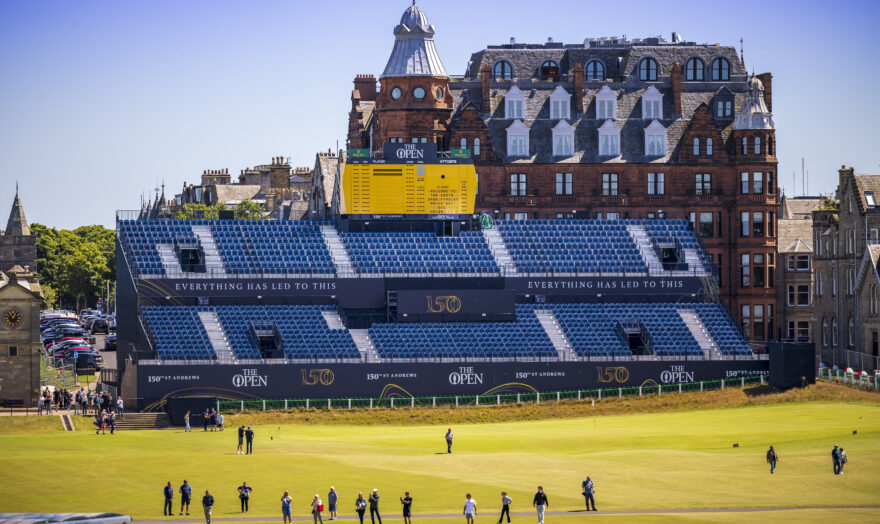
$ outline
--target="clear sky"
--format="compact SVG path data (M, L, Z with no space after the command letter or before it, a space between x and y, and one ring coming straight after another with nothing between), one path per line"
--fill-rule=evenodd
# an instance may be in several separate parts
M137 209L141 198L164 180L169 196L179 191L184 181L197 182L203 169L228 168L235 176L244 167L270 162L272 155L290 157L294 165L312 166L315 152L344 145L352 80L357 73L381 74L393 44L392 30L410 0L262 1L51 1L5 0L0 5L0 204L4 224L18 179L29 220L63 228L96 223L113 226L115 209ZM806 158L812 194L834 190L840 164L853 165L858 173L880 172L878 133L880 70L878 63L880 3L873 1L783 1L685 2L663 1L585 2L581 0L418 0L437 30L436 45L449 74L460 75L474 50L510 41L542 43L552 36L556 42L581 43L586 37L624 35L631 38L678 32L690 41L738 45L743 37L747 69L772 73L780 184L788 194L801 194L801 156Z

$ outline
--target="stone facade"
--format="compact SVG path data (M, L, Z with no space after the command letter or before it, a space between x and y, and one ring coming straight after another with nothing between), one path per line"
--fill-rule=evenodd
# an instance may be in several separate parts
M779 267L776 273L780 318L778 339L805 342L813 341L813 301L815 292L813 274L813 235L812 212L821 208L821 197L801 197L789 198L782 196L778 214L778 247Z
M880 194L880 175L855 174L854 169L843 167L839 172L839 182L836 194L838 202L832 208L813 211L814 273L815 286L814 325L815 340L822 349L842 349L879 356L875 341L880 327L880 319L872 302L872 296L876 297L879 278L877 268L880 252L880 211L875 200Z
M40 384L40 370L41 346L39 329L41 297L38 284L28 279L34 275L23 271L11 270L5 279L0 280L0 403L7 405L17 405L32 406L36 400Z
M17 265L35 272L37 268L36 257L36 236L31 234L20 198L16 187L16 192L6 228L0 238L0 271L7 271Z
M355 77L348 131L348 147L369 149L378 157L385 141L433 141L444 149L465 147L472 150L478 176L476 211L500 218L552 218L597 217L690 219L719 270L721 296L753 340L764 341L777 335L776 220L778 202L775 137L772 115L772 76L768 73L750 77L734 47L647 39L643 40L593 39L580 44L510 44L491 46L472 54L463 77L383 75L378 91L373 76L362 74ZM508 151L508 133L513 125L527 136L524 152ZM609 155L599 146L603 130L614 130L618 137L617 151ZM553 132L558 125L571 130L571 148L560 152ZM649 127L663 137L662 147L649 151L646 133ZM513 175L526 174L526 192L511 189ZM509 115L508 97L522 99L522 110ZM573 190L557 190L557 177L571 177ZM610 96L614 103L608 114L600 106L600 99ZM417 87L428 93L419 100L412 96ZM652 64L655 72L643 74L643 64ZM428 28L427 18L421 11L417 19ZM663 184L649 184L661 173ZM650 97L658 100L657 106L647 106ZM551 103L562 100L562 110ZM397 87L400 98L390 96ZM430 91L443 88L442 96ZM431 46L435 33L430 25Z

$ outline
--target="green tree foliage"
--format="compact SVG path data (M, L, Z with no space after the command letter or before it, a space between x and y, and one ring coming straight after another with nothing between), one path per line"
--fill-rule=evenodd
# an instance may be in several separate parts
M37 255L38 277L44 292L46 306L76 307L95 307L98 298L105 295L108 282L112 296L115 279L115 231L99 226L85 226L72 230L59 230L36 223L31 225L32 232L37 235Z
M181 206L176 216L177 219L190 220L194 220L197 212L201 212L202 216L200 219L214 220L219 218L219 214L220 210L230 209L226 204L222 203L209 206L204 204L187 203ZM260 204L249 199L246 199L232 207L236 219L260 219L264 217L264 209Z
M181 206L177 213L176 219L193 220L196 212L202 212L203 216L200 218L207 219L218 219L220 209L224 209L218 205L208 206L204 204L187 203Z
M264 217L264 209L260 204L249 199L245 199L234 207L235 215L235 219L260 219Z

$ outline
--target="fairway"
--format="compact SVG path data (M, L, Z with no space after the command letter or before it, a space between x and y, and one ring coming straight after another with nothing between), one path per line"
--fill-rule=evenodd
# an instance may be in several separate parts
M235 432L136 431L96 437L86 419L76 418L78 432L61 432L57 416L40 420L0 419L0 444L3 450L4 486L17 494L0 502L0 511L83 512L113 511L132 515L136 519L162 520L162 487L169 479L176 489L185 477L191 483L196 503L207 488L216 496L215 518L240 518L236 488L243 480L254 487L248 521L280 521L280 495L287 488L294 498L294 517L308 517L307 504L316 492L324 499L331 484L340 492L340 515L351 517L357 493L380 489L382 515L400 521L399 497L408 489L415 499L414 514L459 515L466 491L478 501L479 522L496 522L501 489L511 493L514 513L531 511L531 498L538 484L545 486L552 512L572 512L583 509L580 483L588 473L595 480L598 514L548 515L547 522L571 523L600 518L615 522L802 521L846 515L859 522L873 519L879 509L687 514L602 516L601 510L621 511L720 508L877 506L880 502L880 408L877 404L809 402L698 411L500 423L455 425L454 454L445 454L444 426L360 426L299 424L256 426L255 455L237 456ZM850 458L843 476L833 476L829 452L835 442L845 448ZM775 476L770 476L763 456L769 443L775 445L781 457ZM419 522L463 522L463 518L419 519ZM201 508L195 506L190 518L201 518ZM536 522L532 515L514 521Z

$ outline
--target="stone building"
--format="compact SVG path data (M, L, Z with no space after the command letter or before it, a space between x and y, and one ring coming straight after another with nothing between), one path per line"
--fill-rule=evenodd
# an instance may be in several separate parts
M880 329L880 278L878 271L880 253L880 210L877 206L877 199L880 195L880 174L855 174L854 169L844 167L839 170L839 182L836 193L837 201L813 212L814 274L815 288L813 336L826 359L830 361L829 355L841 355L837 350L846 350L875 357L880 356L878 336ZM880 367L880 361L874 358L874 368Z
M812 270L813 238L812 212L821 208L822 202L821 197L797 197L789 198L781 196L778 217L778 256L781 267L776 273L780 319L779 328L781 332L776 338L801 342L812 342L813 306L813 274Z
M442 152L452 148L470 149L478 170L477 210L501 218L673 218L690 220L718 268L721 295L752 339L762 341L776 333L777 168L771 74L749 75L735 47L687 42L674 34L671 42L659 37L641 39L593 38L572 45L559 42L493 44L472 54L461 77L449 76L435 48L435 29L419 6L408 6L394 30L395 43L378 84L371 74L358 74L354 79L348 130L348 147L371 150L378 157L385 142L434 142Z
M319 220L328 220L338 213L340 200L341 174L345 161L345 153L341 151L334 154L329 150L325 153L321 152L316 155L313 173L308 212L304 218Z
M7 271L17 265L35 272L37 268L36 257L36 236L31 234L17 188L6 227L0 238L0 271Z
M0 274L0 405L17 406L33 406L40 387L40 309L42 298L41 290L33 273L18 265Z

